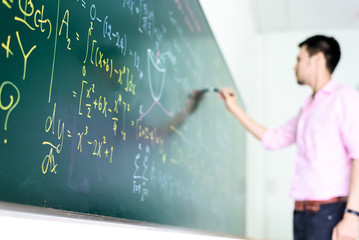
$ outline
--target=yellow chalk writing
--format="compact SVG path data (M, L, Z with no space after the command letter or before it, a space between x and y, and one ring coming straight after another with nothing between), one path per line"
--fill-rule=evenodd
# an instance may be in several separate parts
M48 172L49 167L50 167L50 171L56 174L57 173L56 170L57 164L55 162L55 158L53 154L53 148L51 148L49 154L44 157L42 164L42 173L45 174Z
M7 0L2 0L2 3L10 9L13 7L8 3L8 1ZM14 0L9 0L12 5L13 1Z
M62 30L64 23L66 26L66 39L70 38L68 37L69 23L69 10L66 10L59 30L59 36L61 36ZM66 21L65 19L66 17Z
M3 42L1 45L6 51L6 58L9 58L9 52L12 56L13 54L13 53L10 49L10 42L11 36L9 35L7 40L7 44L5 45Z
M31 48L27 54L25 54L20 38L19 33L20 32L16 31L16 34L18 41L20 47L24 58L24 63L23 80L24 80L26 75L27 63L28 58L31 53L36 47L36 45L35 45Z

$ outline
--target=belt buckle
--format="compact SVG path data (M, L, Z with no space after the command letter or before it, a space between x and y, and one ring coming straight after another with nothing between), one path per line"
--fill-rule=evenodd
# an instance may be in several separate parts
M304 203L304 209L309 212L314 213L319 212L321 207L319 203L315 202L307 201L305 202Z

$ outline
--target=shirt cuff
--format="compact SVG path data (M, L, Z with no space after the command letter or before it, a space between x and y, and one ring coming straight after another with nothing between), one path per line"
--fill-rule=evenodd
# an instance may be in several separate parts
M262 145L268 150L272 149L271 144L272 140L271 142L271 136L270 138L271 132L271 130L269 129L267 129L263 136L261 140Z

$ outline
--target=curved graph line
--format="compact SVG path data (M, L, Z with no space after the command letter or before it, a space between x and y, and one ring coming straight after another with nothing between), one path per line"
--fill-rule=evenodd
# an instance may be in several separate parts
M162 64L161 57L158 62L157 60L156 62L155 57L153 51L150 49L147 50L148 56L148 76L150 89L152 97L155 100L159 100L162 96L165 81L166 77L166 70ZM160 90L158 96L155 96L155 94L153 88L151 73L151 64L158 72L162 73L162 79Z
M165 81L166 79L166 70L163 65L164 60L163 60L165 56L169 57L172 62L175 61L175 57L169 52L165 52L160 58L159 55L159 51L156 58L151 49L147 49L147 53L148 53L147 57L148 63L147 61L148 71L148 76L151 95L154 101L151 106L147 109L145 113L141 113L141 115L138 121L142 121L143 118L150 113L154 106L157 105L162 109L164 113L171 117L173 116L173 112L168 111L160 102L159 100L161 99L163 93ZM154 70L160 72L162 76L162 80L159 93L156 97L153 89L151 71L151 66L153 66Z
M155 103L157 103L157 105L159 105L162 110L169 116L172 117L173 116L173 112L170 112L164 108L164 107L159 101Z
M142 113L139 120L142 121L143 118L150 113L150 112L156 104L156 102L155 100L148 110L144 113Z

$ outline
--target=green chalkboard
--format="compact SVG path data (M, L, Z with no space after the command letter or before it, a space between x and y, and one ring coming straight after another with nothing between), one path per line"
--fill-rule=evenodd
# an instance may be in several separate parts
M115 1L83 0L24 0L15 1L5 0L0 3L1 32L0 38L0 202L13 203L130 220L233 235L244 235L245 200L244 131L226 109L216 93L208 92L198 97L198 89L227 86L235 88L232 78L198 2L193 0L119 0Z

